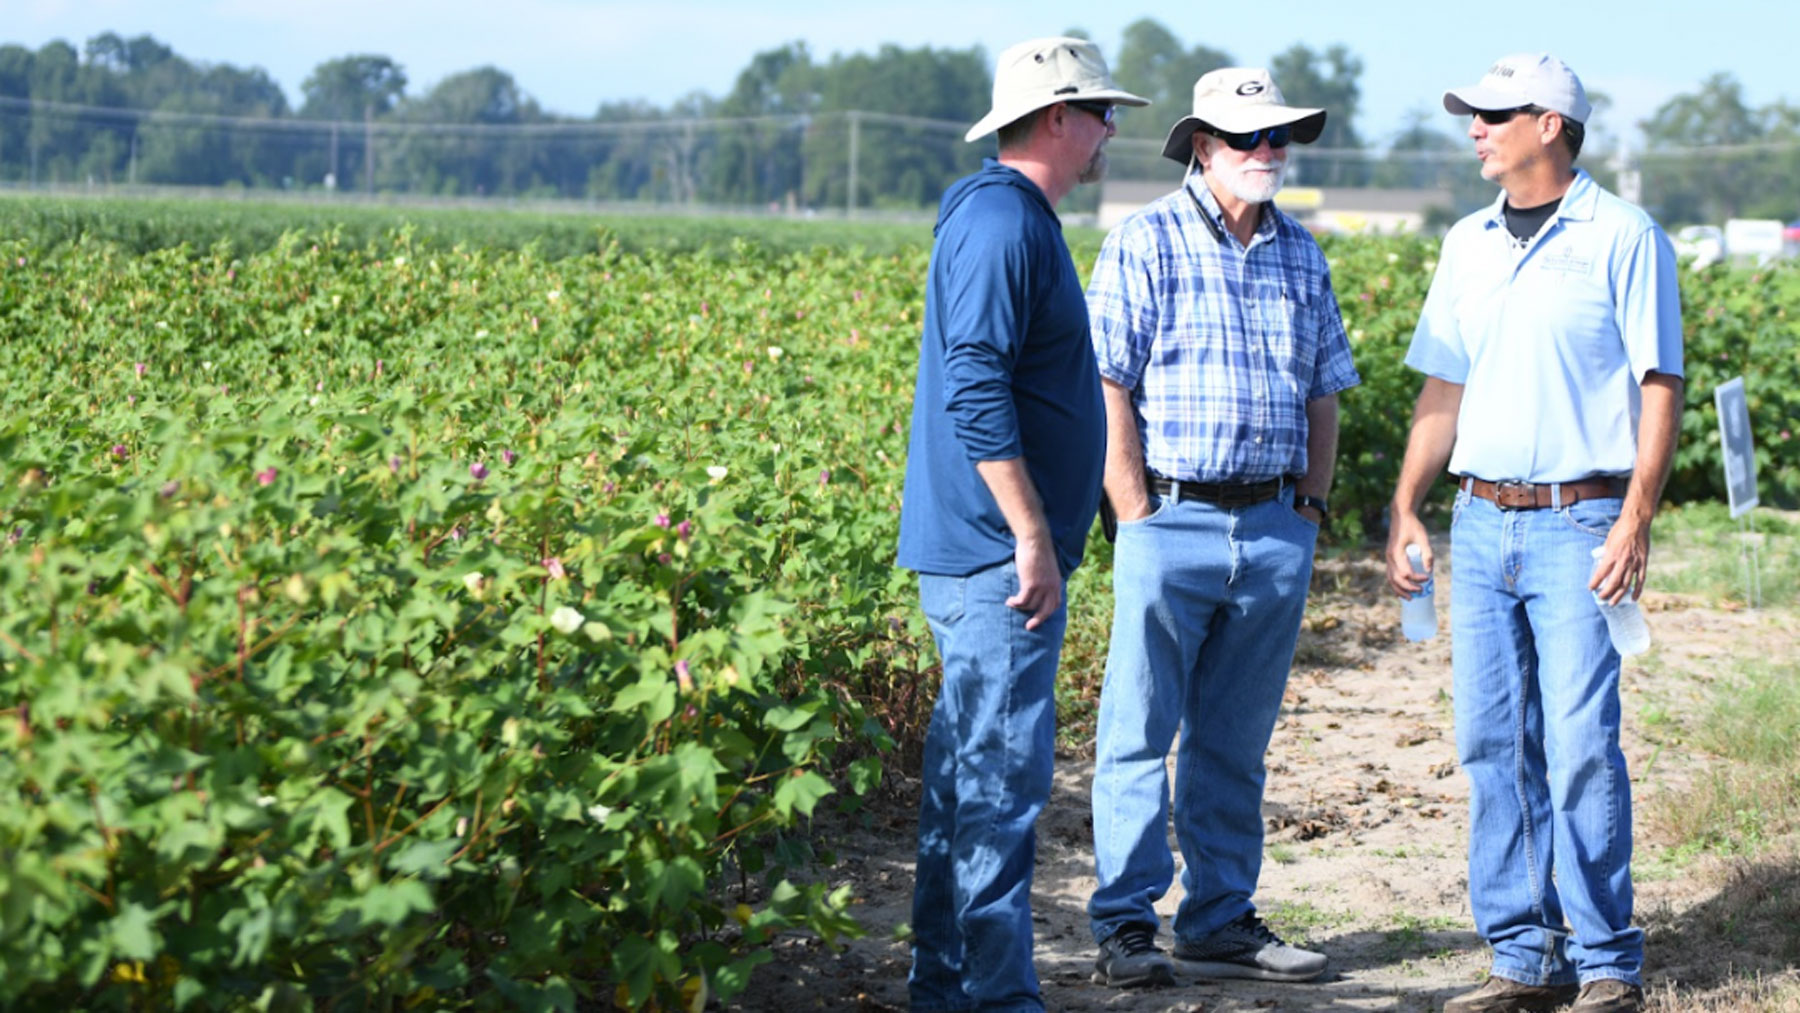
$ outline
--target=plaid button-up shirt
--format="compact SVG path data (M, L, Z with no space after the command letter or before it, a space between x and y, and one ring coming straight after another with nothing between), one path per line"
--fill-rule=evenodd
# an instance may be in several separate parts
M1181 481L1242 483L1306 473L1306 402L1359 384L1324 256L1309 233L1270 204L1247 248L1223 228L1218 204L1198 172L1181 188L1134 213L1107 237L1090 279L1087 298L1099 372L1132 392L1146 465L1152 473Z

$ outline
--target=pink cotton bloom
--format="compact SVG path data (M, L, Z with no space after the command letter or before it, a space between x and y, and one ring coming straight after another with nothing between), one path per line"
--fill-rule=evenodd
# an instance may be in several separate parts
M268 486L274 483L278 475L278 469L272 466L255 474L255 479L260 486Z
M147 368L146 363L139 361L134 364L134 370L137 377L142 377L146 374Z
M126 445L122 444L115 444L111 449L111 453L117 458L122 459L128 457L128 449Z
M511 449L506 449L502 451L502 457L505 464L510 465L514 463L518 455Z
M685 541L691 537L693 528L692 524L690 520L684 519L676 528L677 533L680 538Z
M659 512L655 518L656 525L665 529L671 527L671 519L667 513Z
M473 463L469 467L469 472L474 479L478 481L482 480L488 477L489 471L484 463L478 461Z
M389 458L388 465L392 473L397 474L401 471L402 459L397 455Z
M563 579L567 577L566 570L558 557L550 557L542 560L542 564L546 569L550 577L554 579Z
M680 689L685 692L693 690L693 681L688 662L684 659L676 661L674 668L677 682Z
M829 483L831 475L830 469L822 469L819 476L819 484L823 486Z

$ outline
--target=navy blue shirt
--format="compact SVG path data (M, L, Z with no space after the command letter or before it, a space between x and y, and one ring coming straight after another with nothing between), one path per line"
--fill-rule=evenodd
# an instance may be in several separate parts
M930 265L900 528L898 564L923 573L961 577L1012 559L1017 546L1000 508L974 466L978 462L1022 457L1043 505L1063 576L1077 568L1099 503L1105 455L1105 420L1099 377L1090 342L1086 303L1057 217L1041 190L1024 175L989 158L982 170L953 184L941 202Z

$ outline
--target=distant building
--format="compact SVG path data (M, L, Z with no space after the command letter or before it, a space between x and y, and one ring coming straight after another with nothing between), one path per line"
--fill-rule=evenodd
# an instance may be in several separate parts
M1276 203L1314 233L1418 233L1425 229L1428 219L1447 221L1454 201L1446 189L1414 189L1285 187L1277 196ZM1109 231L1131 213L1175 189L1176 182L1114 180L1103 181L1096 225Z

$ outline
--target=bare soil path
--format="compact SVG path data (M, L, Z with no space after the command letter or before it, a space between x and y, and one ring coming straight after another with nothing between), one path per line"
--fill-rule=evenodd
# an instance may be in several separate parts
M1089 982L1095 950L1083 910L1093 884L1089 818L1090 756L1059 756L1054 795L1041 820L1033 898L1038 968L1049 1009L1069 1013L1193 1013L1197 1011L1434 1010L1481 979L1489 956L1472 927L1466 894L1467 787L1454 759L1447 632L1419 645L1400 639L1397 605L1387 596L1375 558L1322 563L1271 752L1264 814L1269 834L1257 905L1279 931L1331 956L1331 970L1316 983L1190 982L1174 988L1122 991ZM1794 651L1793 617L1714 609L1651 591L1644 597L1657 643L1650 654L1627 661L1623 684L1627 754L1638 798L1638 916L1678 926L1682 912L1717 899L1716 877L1668 871L1644 836L1644 812L1688 784L1706 761L1685 748L1666 749L1667 729L1643 718L1694 707L1723 660L1758 651ZM855 912L869 934L836 954L810 938L783 939L775 962L759 969L750 992L729 1004L730 1010L905 1010L909 949L893 930L910 919L915 792L903 781L898 803L877 807L860 826L832 832L833 882L851 882L861 900ZM1653 990L1704 954L1656 951L1654 932L1647 968ZM1180 898L1178 882L1160 905L1166 924Z

